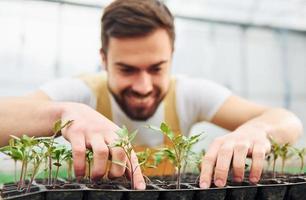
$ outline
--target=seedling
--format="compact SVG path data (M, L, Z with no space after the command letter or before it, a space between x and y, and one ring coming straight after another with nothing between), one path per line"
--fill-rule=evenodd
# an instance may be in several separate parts
M0 148L0 152L1 152L7 155L13 160L14 160L14 179L16 183L17 181L17 161L22 161L22 153L19 148L15 145L15 141L12 137L9 141L9 146L7 146Z
M31 175L31 179L29 184L28 185L27 192L30 192L30 189L34 179L39 170L40 165L44 157L44 152L45 148L38 143L37 142L36 146L33 146L31 151L31 155L29 157L32 162L33 166L33 171Z
M117 141L110 145L111 148L116 147L122 148L128 160L128 164L126 165L119 161L112 160L113 163L120 165L124 167L128 170L130 174L131 184L131 189L135 189L134 184L134 174L138 166L133 166L132 159L133 159L132 156L133 148L132 142L134 139L137 133L137 130L131 133L130 134L128 130L124 125L121 130L116 131L116 133L119 137L117 140Z
M91 166L93 158L93 154L92 150L87 149L86 152L86 159L88 167L87 176L88 180L91 181Z
M67 165L67 180L71 182L72 180L72 171L73 161L72 152L71 150L67 150L66 152L65 150L64 160L66 161Z
M15 141L14 143L16 148L17 148L20 155L22 161L22 165L20 178L17 189L20 190L23 186L27 176L27 169L30 158L32 152L32 148L37 144L38 144L38 140L37 140L33 137L28 137L27 135L23 135L21 138L11 135L11 136Z
M289 145L291 144L287 143L283 145L280 148L280 156L282 160L281 169L281 173L284 174L285 163L288 159L288 158L292 156L292 154L290 154L289 150L291 146Z
M52 159L55 159L56 162L53 163L54 166L56 166L56 172L53 184L54 188L56 183L57 183L57 181L59 170L62 165L61 163L65 158L66 151L67 151L65 146L57 146L59 147L55 147L54 151L52 153Z
M197 143L200 139L201 134L199 134L189 137L179 134L176 137L170 127L165 123L162 123L159 128L152 126L148 127L152 129L160 132L166 136L170 141L171 142L171 146L163 148L161 150L167 159L171 161L177 170L177 189L180 189L181 177L181 170L183 166L187 161L188 155L191 154L191 149L193 145ZM189 163L189 158L188 161Z
M271 143L271 153L273 156L273 166L272 175L273 173L272 178L275 179L276 177L276 171L275 173L276 162L278 158L281 154L281 146L275 141L274 141L272 137L269 137L269 139Z
M152 150L148 148L147 147L144 151L138 152L136 153L141 170L143 173L146 169L153 168L157 168L157 166L161 163L162 159L163 158L161 153L157 150ZM151 181L147 176L143 175L146 180L146 182L151 182Z
M70 126L73 121L74 120L70 120L63 124L62 120L58 120L54 125L53 129L52 130L53 132L53 136L49 137L47 137L43 140L42 141L47 149L46 156L48 159L48 180L48 185L52 185L52 156L54 149L55 151L55 145L54 147L55 142L54 140L56 136L60 133L63 128Z
M302 175L303 175L304 163L304 157L306 153L306 148L303 148L299 149L294 147L293 149L299 158L300 160L300 169L299 174Z

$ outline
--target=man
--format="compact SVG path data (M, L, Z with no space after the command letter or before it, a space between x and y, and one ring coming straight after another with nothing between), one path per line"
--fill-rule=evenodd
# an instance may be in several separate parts
M100 51L107 76L99 74L91 75L85 75L75 78L61 80L49 83L43 86L37 91L24 97L4 98L0 99L0 131L1 137L0 146L7 144L10 134L20 135L26 133L34 136L51 135L52 124L58 119L67 120L74 120L71 126L64 130L62 134L72 145L75 173L77 177L83 177L85 172L85 148L92 148L94 155L92 177L99 180L106 172L107 160L111 154L112 159L126 163L126 157L121 149L107 147L118 138L115 132L123 123L130 129L138 128L148 124L158 125L163 121L169 122L176 131L186 134L194 123L201 121L207 121L229 130L233 132L213 140L202 160L200 183L201 188L209 188L212 181L219 187L223 187L226 182L230 166L232 161L234 180L241 182L244 176L245 160L247 156L253 157L250 175L250 181L255 183L259 181L264 163L265 154L270 151L270 144L268 136L273 137L277 142L284 143L288 142L293 143L302 134L302 126L300 121L293 113L281 108L271 108L253 103L235 95L223 87L209 81L192 79L181 77L171 78L170 73L175 37L173 17L164 4L155 0L116 0L105 9L102 19L102 47ZM153 147L164 143L163 137L142 128L136 139L136 145ZM124 174L125 168L120 165L112 164L109 170L109 177L118 177ZM135 185L137 189L144 189L145 185L141 172L138 167L135 174ZM137 159L134 152L133 157L133 165L137 166Z

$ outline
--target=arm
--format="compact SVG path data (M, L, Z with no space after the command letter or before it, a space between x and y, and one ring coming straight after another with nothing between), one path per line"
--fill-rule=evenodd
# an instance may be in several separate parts
M62 135L71 143L74 162L74 168L76 177L84 177L86 165L85 158L86 148L93 149L94 163L92 171L92 178L98 180L106 173L107 167L107 163L110 153L113 160L126 162L126 157L122 149L118 148L110 148L106 145L113 143L117 138L116 132L119 128L118 126L99 113L86 105L80 103L66 102L54 102L49 99L47 95L40 91L38 91L26 97L0 98L0 135L1 141L0 146L6 145L11 134L20 136L25 133L30 136L51 136L54 122L59 119L65 120L73 120L72 124L62 131ZM116 164L112 164L109 171L109 177L116 177L122 176L125 172L126 168ZM135 187L141 190L145 188L144 180L139 167L134 173ZM138 163L136 158L133 165L137 167Z
M293 113L281 108L269 108L248 101L236 96L231 96L221 107L212 119L212 123L232 131L231 133L215 139L208 149L207 154L203 157L201 176L201 188L209 187L213 176L215 184L220 187L224 186L227 178L231 162L232 160L234 180L239 182L243 181L244 173L245 160L247 156L252 157L252 164L250 174L250 181L255 183L259 181L264 164L265 154L270 151L270 143L267 136L270 135L279 143L294 143L302 133L303 130L301 122Z
M56 120L60 119L62 111L62 108L61 104L52 102L47 100L46 98L42 99L36 99L25 97L7 97L0 99L0 134L1 138L0 142L0 146L3 146L7 144L9 139L10 139L10 135L15 135L19 137L26 133L30 136L52 136L52 126Z

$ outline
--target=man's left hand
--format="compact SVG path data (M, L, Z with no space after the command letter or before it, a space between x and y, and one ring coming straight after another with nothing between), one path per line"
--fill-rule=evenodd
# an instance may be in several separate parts
M233 177L235 182L242 182L244 178L246 157L248 156L252 158L252 162L249 179L251 183L257 183L261 176L265 160L265 155L271 150L271 145L267 135L267 133L263 127L249 124L240 127L233 132L215 139L210 146L202 161L201 167L200 186L202 188L209 188L213 179L214 184L218 187L224 187L226 183L231 163L232 163Z

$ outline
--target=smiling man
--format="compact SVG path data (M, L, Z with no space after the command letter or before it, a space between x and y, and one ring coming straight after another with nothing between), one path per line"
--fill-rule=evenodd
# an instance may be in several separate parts
M146 147L156 147L168 142L161 136L141 127L148 124L157 126L164 121L168 123L176 133L188 134L192 125L202 121L206 121L232 131L231 133L215 139L209 147L202 161L200 181L200 186L204 188L210 187L212 180L219 187L223 187L227 180L229 169L232 162L234 180L239 182L243 181L246 156L253 158L249 180L255 183L259 181L264 163L265 154L270 151L269 135L280 143L295 142L302 133L302 126L300 121L293 113L281 108L272 108L254 103L237 96L222 86L204 79L193 79L181 76L170 76L175 37L173 17L165 5L158 0L117 0L110 4L104 11L102 18L102 31L101 35L102 47L100 51L105 73L87 74L77 77L58 80L45 84L38 90L25 97L9 97L0 99L0 132L1 138L0 145L5 145L12 133L19 135L26 133L34 136L51 135L52 124L58 119L74 120L73 124L61 133L72 145L75 173L78 178L84 176L85 170L85 156L86 148L92 148L94 155L94 162L91 176L95 179L99 179L107 172L107 161L111 154L112 160L127 162L123 151L119 148L110 148L106 146L116 140L117 136L115 132L122 125L126 125L130 130L139 129L139 133L136 138L135 145L139 149ZM125 173L125 168L113 163L109 169L109 178L121 176ZM142 173L138 167L135 174L135 186L139 189L145 189ZM137 158L133 152L134 167L137 165ZM164 166L164 173L171 173L170 169ZM159 169L152 172L160 173Z

